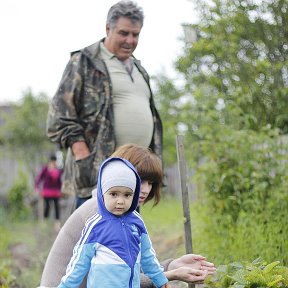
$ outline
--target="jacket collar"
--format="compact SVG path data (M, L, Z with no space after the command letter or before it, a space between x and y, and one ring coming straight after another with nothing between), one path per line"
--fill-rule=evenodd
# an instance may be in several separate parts
M95 43L80 50L80 52L84 54L87 58L91 60L91 61L95 67L95 68L101 72L106 75L108 74L107 69L103 60L100 56L100 42L103 42L105 38L104 38L99 41Z
M107 69L103 60L100 55L100 43L103 42L104 42L105 38L102 38L100 41L96 42L91 45L84 48L80 50L85 56L91 60L97 70L99 70L106 75L108 74ZM141 62L132 55L132 57L133 61L139 70L143 73L143 70L141 64ZM78 51L72 52L71 55L72 55L77 52L79 52L79 49ZM142 75L146 78L148 76L144 75ZM148 74L146 73L144 73L144 74Z

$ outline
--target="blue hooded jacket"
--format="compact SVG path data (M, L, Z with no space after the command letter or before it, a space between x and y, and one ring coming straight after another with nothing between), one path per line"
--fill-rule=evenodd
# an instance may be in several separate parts
M158 261L144 223L140 215L136 210L140 192L141 180L132 164L127 160L120 158L110 158L102 163L99 171L97 189L98 213L87 220L80 239L74 248L72 257L67 267L66 273L61 282L58 288L79 287L85 275L89 272L87 280L87 288L140 288L140 266L143 271L152 281L156 287L160 287L168 282ZM127 212L120 216L116 216L108 211L105 206L101 186L101 178L103 169L109 161L121 160L135 173L136 179L136 186L131 207Z

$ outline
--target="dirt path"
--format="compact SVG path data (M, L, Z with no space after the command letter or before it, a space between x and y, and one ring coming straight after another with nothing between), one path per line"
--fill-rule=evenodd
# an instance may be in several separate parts
M55 239L57 234L54 230L53 223L48 222L44 223L37 222L30 225L25 224L25 227L17 227L17 231L14 238L18 240L10 244L8 248L12 257L13 265L12 273L16 276L17 283L22 283L17 286L13 286L13 288L20 288L24 287L28 288L37 286L40 279L41 275L47 256L52 245Z

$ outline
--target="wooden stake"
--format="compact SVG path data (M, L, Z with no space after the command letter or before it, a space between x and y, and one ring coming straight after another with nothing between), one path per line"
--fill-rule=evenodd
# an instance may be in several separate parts
M186 164L184 152L183 136L177 135L176 140L177 154L178 162L178 166L180 179L182 196L182 201L183 211L184 221L185 243L186 253L189 254L193 253L192 242L191 220L190 217L189 196L188 192L187 177ZM196 286L193 284L188 284L188 288L193 288Z

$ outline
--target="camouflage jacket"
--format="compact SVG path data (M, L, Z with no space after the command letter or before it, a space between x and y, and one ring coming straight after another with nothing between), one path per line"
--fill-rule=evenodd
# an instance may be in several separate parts
M65 166L62 192L70 194L75 193L80 197L86 197L91 196L92 189L96 186L98 170L103 160L112 154L115 150L114 119L112 104L112 86L108 71L104 62L100 57L100 41L79 51L73 52L64 72L57 91L50 105L47 122L47 135L54 142L59 143L61 147L68 148ZM154 125L154 131L150 147L162 160L162 125L161 120L155 106L147 72L141 65L139 61L134 58L134 63L143 76L148 85L151 92L150 105L153 117ZM90 156L80 160L75 161L70 148L72 144L78 141L85 141L91 152Z

